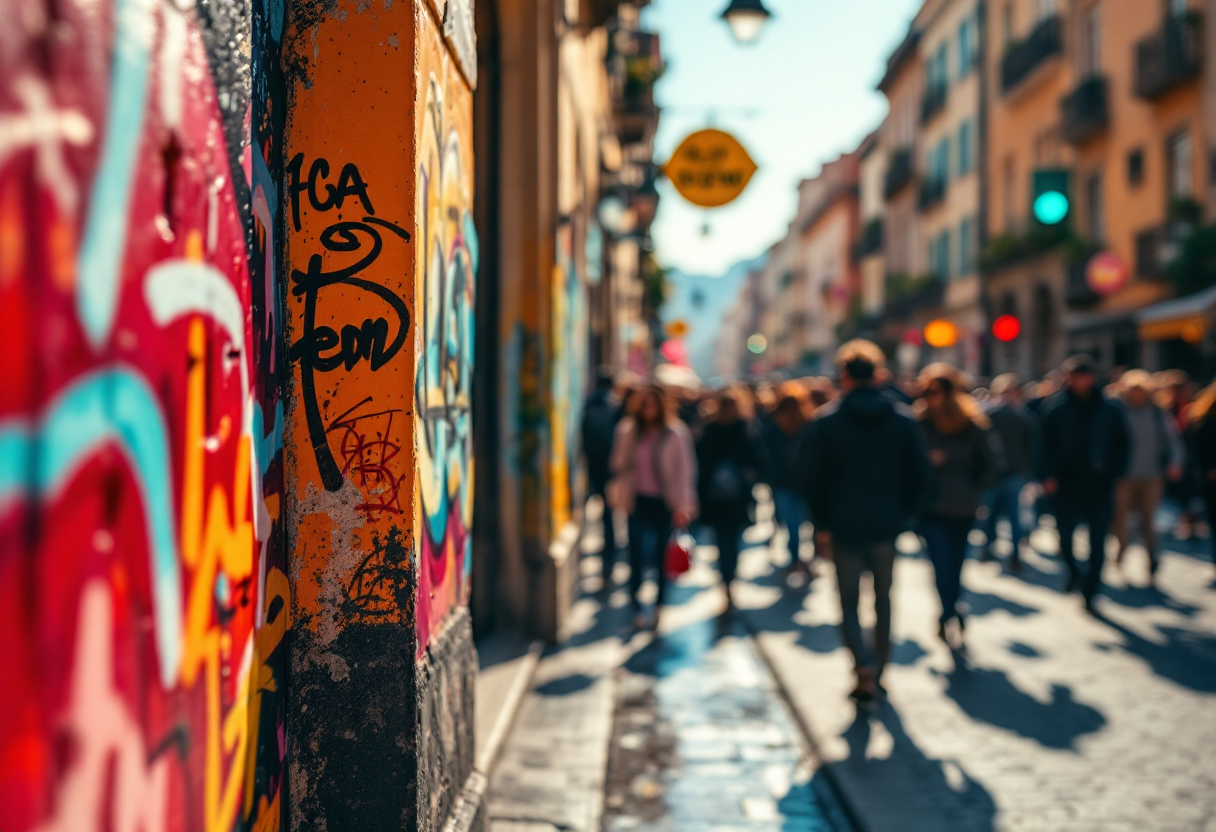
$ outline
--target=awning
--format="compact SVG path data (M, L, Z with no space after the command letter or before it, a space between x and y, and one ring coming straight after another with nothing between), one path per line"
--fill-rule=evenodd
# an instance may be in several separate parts
M1181 298L1162 302L1146 308L1135 314L1140 339L1153 341L1181 339L1193 344L1201 341L1216 322L1216 285L1200 292Z

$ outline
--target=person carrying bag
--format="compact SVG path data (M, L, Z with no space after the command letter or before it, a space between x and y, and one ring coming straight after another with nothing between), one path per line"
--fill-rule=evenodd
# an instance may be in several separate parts
M647 626L638 597L645 568L657 566L658 597L650 628L657 631L668 575L664 560L673 529L686 529L698 513L699 505L694 485L697 475L695 456L689 431L673 414L668 398L662 387L653 385L634 398L630 410L617 428L611 464L613 478L607 488L607 496L613 510L628 514L630 572L629 589L635 629Z

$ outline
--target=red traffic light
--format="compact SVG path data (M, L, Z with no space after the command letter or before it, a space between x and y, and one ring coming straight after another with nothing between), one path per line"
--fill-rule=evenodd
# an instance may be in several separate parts
M998 341L1005 342L1010 342L1016 339L1020 335L1021 327L1019 319L1013 315L1006 314L995 319L992 325L992 334Z

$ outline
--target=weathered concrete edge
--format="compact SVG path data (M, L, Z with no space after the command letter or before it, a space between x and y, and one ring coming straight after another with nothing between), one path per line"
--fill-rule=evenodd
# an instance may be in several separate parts
M545 647L540 639L531 643L512 684L503 707L494 725L483 749L454 803L452 811L443 828L443 832L479 832L485 829L486 796L490 777L503 744L513 725L524 697L530 686Z
M491 774L502 746L513 725L524 696L530 686L545 646L542 640L536 640L531 643L527 653L523 658L519 669L480 756L476 759L474 773L481 772L487 777Z
M820 794L820 798L827 798L842 814L855 832L874 832L871 826L864 821L863 814L853 805L836 773L834 764L825 760L821 751L821 746L811 726L798 708L774 658L765 647L748 615L742 611L736 612L743 622L755 651L768 670L780 698L803 739L807 751L814 761L818 771L822 771L830 789L830 794Z

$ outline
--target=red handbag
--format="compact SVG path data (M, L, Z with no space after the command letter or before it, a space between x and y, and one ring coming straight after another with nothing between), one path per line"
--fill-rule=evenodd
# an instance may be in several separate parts
M664 566L667 575L671 578L679 577L689 571L691 567L692 555L696 545L693 537L685 530L676 530L670 538L666 548Z

